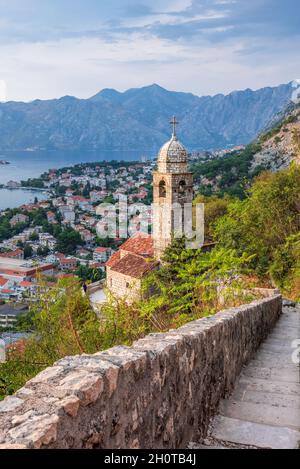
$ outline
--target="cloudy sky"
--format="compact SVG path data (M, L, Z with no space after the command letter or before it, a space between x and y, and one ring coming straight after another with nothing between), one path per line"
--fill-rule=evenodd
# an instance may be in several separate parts
M255 88L287 82L300 77L300 0L0 0L0 86L3 94L3 79L7 88L7 99L22 100L53 98L67 94L86 98L107 87L123 90L155 83L172 90L189 91L199 95L222 93L227 93L235 89Z

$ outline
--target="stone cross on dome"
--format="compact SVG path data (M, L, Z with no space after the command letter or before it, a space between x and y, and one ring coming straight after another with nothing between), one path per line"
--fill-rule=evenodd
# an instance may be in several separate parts
M175 137L176 137L176 127L179 123L176 118L176 116L173 116L171 121L170 123L173 127L173 132L172 136Z

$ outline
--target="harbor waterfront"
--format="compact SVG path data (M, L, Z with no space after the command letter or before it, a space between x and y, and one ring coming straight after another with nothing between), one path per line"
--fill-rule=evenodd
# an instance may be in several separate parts
M4 188L0 190L0 211L9 208L11 209L16 208L24 204L32 203L36 197L40 200L46 200L50 194L46 191L21 188L22 189L8 189Z
M119 161L135 161L140 160L142 155L144 154L151 158L155 155L155 151L144 150L144 152L138 151L30 151L20 151L2 152L0 159L8 162L9 164L0 166L0 184L6 185L11 180L19 182L31 178L39 177L42 173L46 172L51 168L57 169L82 163L101 161L105 161L109 162L114 160Z
M51 168L61 168L67 166L72 166L81 163L85 163L97 161L105 161L109 162L114 160L119 161L135 161L141 159L141 152L129 151L105 151L101 152L81 151L70 151L66 152L60 151L35 151L33 152L23 151L17 152L5 152L1 154L1 158L10 164L0 166L0 185L4 186L11 180L18 182L30 178L39 177L42 173L46 172ZM27 188L13 189L15 190L4 188L0 190L0 210L4 210L8 208L16 208L24 204L33 202L36 196L40 200L44 200L48 198L48 192ZM151 152L150 156L153 156Z

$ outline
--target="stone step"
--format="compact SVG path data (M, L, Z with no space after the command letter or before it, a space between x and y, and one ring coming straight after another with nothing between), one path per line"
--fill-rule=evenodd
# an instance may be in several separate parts
M213 438L225 442L230 442L237 444L252 446L255 446L259 448L282 449L298 449L300 440L300 433L289 428L266 425L221 416L217 416L214 421L212 432Z
M270 405L270 406L287 408L296 409L300 409L300 395L287 395L283 393L278 393L266 391L261 391L249 389L249 387L244 385L239 384L230 398L230 402L250 402L256 404L260 403Z
M278 394L282 394L286 396L292 396L296 395L300 398L300 384L296 383L287 383L274 380L257 378L252 378L244 376L241 376L238 386L241 388L246 389L253 391L268 392Z
M298 339L289 339L287 340L283 339L279 339L269 338L269 339L262 343L259 349L260 350L261 348L266 349L264 348L269 348L275 352L276 353L287 352L287 351L292 349L292 343L293 341ZM300 336L299 339L300 341Z
M295 336L299 335L299 327L294 324L294 326L289 326L287 327L283 325L280 327L276 327L276 328L272 330L268 336L268 338L273 336L276 335L284 336L297 335Z
M280 357L273 356L269 357L267 362L262 358L258 355L253 359L251 361L247 367L251 369L253 367L270 369L272 372L276 372L284 374L286 372L292 372L290 373L298 377L298 383L299 381L299 366L294 363L292 359L292 353L290 361L288 361L283 356L280 363ZM284 360L284 365L282 364L282 360ZM262 361L264 363L262 366Z
M293 342L287 342L286 345L280 345L277 343L273 341L268 341L270 342L267 342L262 345L257 353L258 354L262 352L267 352L278 355L285 356L290 355L293 351L295 349L294 344L291 343Z
M273 330L278 329L281 327L284 327L295 328L299 327L300 317L300 315L296 314L291 314L293 315L281 317L276 324Z
M273 380L282 382L291 383L295 383L299 384L299 371L295 368L286 370L286 369L282 370L274 368L269 368L265 367L257 366L251 362L242 372L243 376L255 378L267 379L273 381Z
M287 325L291 327L297 327L297 323L299 326L300 319L300 315L296 313L293 313L289 315L286 315L280 318L277 325L274 327L279 327L279 325Z
M287 321L283 321L283 322L277 324L274 330L272 331L289 332L298 331L299 327L299 326L298 322L295 321L291 321L289 324Z
M189 445L189 449L196 450L196 449L205 450L218 450L231 449L225 446L226 445L218 444L207 445L201 444L193 443Z
M259 356L252 360L249 366L253 366L262 368L266 368L271 370L271 375L277 373L283 377L289 374L297 379L296 383L299 382L299 367L295 365L291 358L290 362L286 360L283 362L278 358L271 357L267 360L262 359L261 360Z
M263 361L267 363L269 362L270 368L272 368L274 364L276 367L278 364L282 364L288 366L295 366L292 359L292 355L294 350L292 348L287 352L283 353L273 352L270 350L263 350L262 347L256 355L255 358L256 361Z
M276 334L278 333L274 334L274 333L271 335L269 337L270 340L276 339L278 340L285 341L285 343L290 344L294 341L297 340L299 340L300 336L300 334L295 332L294 335L288 334L290 335Z
M300 318L300 314L298 310L293 310L291 309L290 311L284 312L283 313L279 319L279 321L290 320L296 320L296 321Z
M220 414L227 417L262 424L274 426L282 426L294 429L300 431L300 409L297 409L285 407L276 407L271 405L260 403L258 404L250 402L235 402L230 399L221 401L220 408Z
M290 337L295 338L299 337L299 328L293 327L294 328L290 327L283 326L278 329L273 330L273 331L268 337L272 338L274 334L275 335L280 334L280 338L281 337L285 339L289 339Z

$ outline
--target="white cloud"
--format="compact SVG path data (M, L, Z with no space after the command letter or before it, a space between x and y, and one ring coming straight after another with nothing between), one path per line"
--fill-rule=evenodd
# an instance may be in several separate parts
M184 11L193 5L193 0L172 0L169 2L165 2L163 9L166 12L180 12Z
M149 26L158 23L161 25L181 25L190 23L198 21L207 21L212 20L221 19L226 17L226 13L210 10L201 14L197 14L190 16L182 16L174 15L166 13L161 13L154 15L150 15L134 19L126 20L123 22L123 26L125 26L129 28Z
M120 25L97 27L97 16L95 20L93 37L88 37L78 30L78 37L50 41L45 36L38 42L26 37L27 42L0 42L1 67L0 78L7 82L9 99L30 100L37 98L53 98L68 94L86 98L105 87L112 87L122 90L157 82L166 88L193 92L197 94L211 94L249 87L255 88L289 81L295 76L300 75L297 63L298 46L296 41L291 42L288 38L277 43L274 39L246 37L246 33L236 35L236 31L232 34L225 34L238 25L229 21L227 8L195 11L192 16L191 0L167 0L163 2L159 0L153 0L151 4L152 10L160 13L124 19L122 24L124 33L115 33ZM165 25L168 32L168 26L179 25L205 20L201 33L192 38L179 35L170 39L159 37L162 31L154 33L155 29L146 25ZM9 23L3 18L0 22L0 31L8 29ZM229 4L229 0L216 0L211 2L212 8L219 3ZM68 34L74 25L68 24L63 32ZM130 27L137 28L138 32L128 32ZM228 20L213 22L226 16ZM17 26L21 28L26 26L25 22ZM219 34L224 39L219 42ZM187 27L177 29L185 31ZM87 25L83 21L82 28Z

